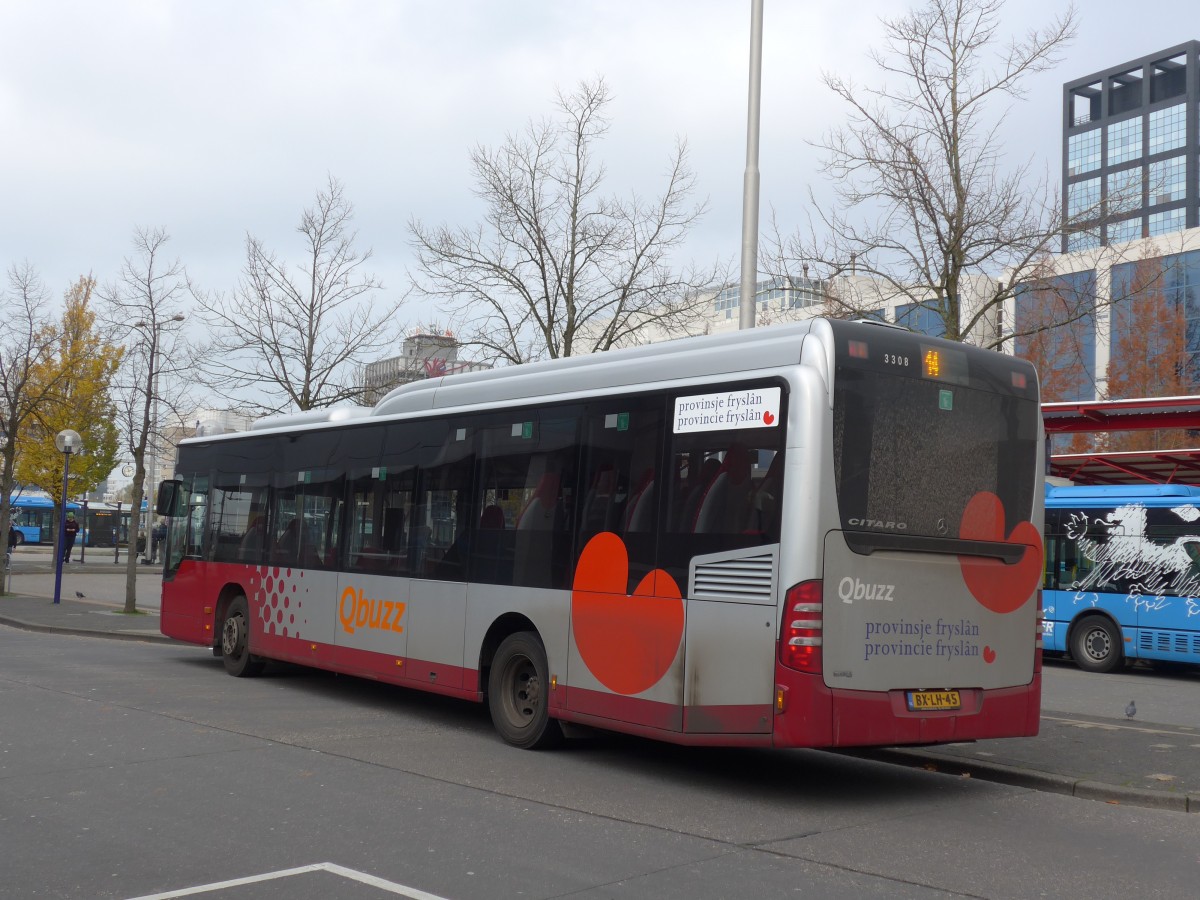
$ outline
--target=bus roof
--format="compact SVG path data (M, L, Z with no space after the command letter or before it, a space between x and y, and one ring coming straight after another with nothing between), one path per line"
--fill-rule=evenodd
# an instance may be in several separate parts
M827 385L834 366L834 330L848 332L861 340L869 340L870 332L884 329L884 322L813 319L764 328L676 339L634 347L418 380L391 390L374 408L340 407L267 417L252 424L251 431L296 430L359 422L366 418L515 403L530 399L582 397L595 392L696 379L719 380L724 374L733 378L810 363L824 374ZM953 346L961 353L994 354L972 346L898 329L920 343ZM240 433L191 437L182 442L236 440ZM1029 365L1013 357L1014 365Z
M629 348L420 380L396 388L379 401L371 414L379 416L484 403L502 403L531 397L592 391L596 389L743 372L796 365L800 362L803 338L821 324L826 335L832 336L825 320L813 319L774 327L678 339Z
M47 495L39 494L24 494L10 494L10 506L15 508L28 509L56 509L59 504ZM81 505L75 501L67 500L67 509L71 511L81 510Z
M321 425L350 424L365 417L389 416L457 407L505 403L546 396L564 396L649 383L728 375L797 365L801 361L805 336L813 333L822 335L819 362L828 373L833 365L833 329L827 319L812 319L773 327L686 338L603 352L418 380L391 390L373 409L340 407L266 417L251 425L252 431L317 427ZM184 444L196 440L237 439L238 433L184 439Z
M1127 500L1162 498L1200 498L1200 487L1178 484L1146 485L1110 485L1046 486L1046 501L1068 503L1086 499L1116 502Z

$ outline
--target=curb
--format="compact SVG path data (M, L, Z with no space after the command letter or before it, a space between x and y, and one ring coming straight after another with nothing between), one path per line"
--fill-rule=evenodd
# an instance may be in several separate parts
M945 774L964 776L1045 792L1063 794L1077 798L1115 804L1188 813L1200 813L1200 794L1174 794L1094 781L989 762L971 760L926 749L881 748L875 749L840 751L848 755L882 762L922 768Z
M32 632L145 642L171 644L186 646L185 642L151 631L140 632L124 631L99 631L91 629L33 623L10 617L0 615L0 624Z

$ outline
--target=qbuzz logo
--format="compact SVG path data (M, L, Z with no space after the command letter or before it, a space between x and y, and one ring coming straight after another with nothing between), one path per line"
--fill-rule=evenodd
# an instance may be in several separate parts
M849 604L856 600L875 600L893 602L895 584L864 582L855 577L845 576L838 584L838 596L844 603Z
M404 629L402 622L406 607L405 602L367 598L361 588L346 586L339 599L339 621L344 631L349 634L354 634L357 630L362 629L403 633Z

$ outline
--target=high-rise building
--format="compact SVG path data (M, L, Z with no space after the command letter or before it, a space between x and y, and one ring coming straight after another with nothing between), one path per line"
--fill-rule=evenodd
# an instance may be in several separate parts
M1200 203L1200 120L1200 41L1190 41L1066 83L1063 88L1063 136L1062 167L1064 231L1061 250L1065 253L1167 234L1198 226Z

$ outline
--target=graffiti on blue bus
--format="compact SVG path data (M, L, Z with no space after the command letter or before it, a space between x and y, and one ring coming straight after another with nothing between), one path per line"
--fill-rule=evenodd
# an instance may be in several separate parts
M1051 486L1046 489L1046 560L1043 589L1043 650L1068 653L1083 670L1109 672L1132 660L1200 663L1200 488L1182 485Z

